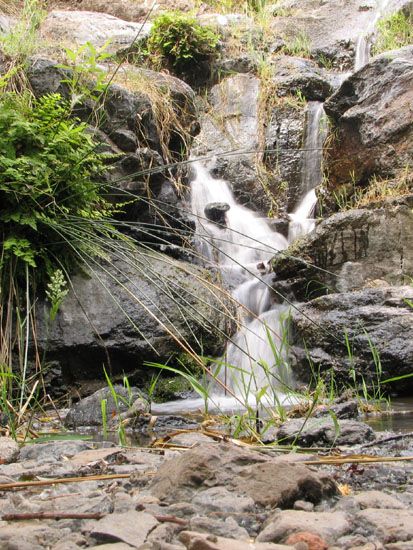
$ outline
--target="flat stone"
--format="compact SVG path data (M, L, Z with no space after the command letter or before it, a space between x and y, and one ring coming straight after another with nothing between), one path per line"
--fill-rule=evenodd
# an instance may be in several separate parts
M214 512L218 511L222 513L233 513L252 512L254 508L254 501L251 497L241 496L236 493L229 491L223 487L214 487L201 492L193 498L192 503L199 506L206 512Z
M375 438L374 432L371 427L364 423L352 420L337 420L337 425L330 416L326 417L303 419L305 418L292 419L283 424L277 432L277 438L285 444L294 442L299 445L308 446L314 445L318 446L331 445L352 445L369 441Z
M17 461L20 452L20 448L18 444L11 438L5 437L0 437L0 464L8 464Z
M361 509L373 508L380 509L385 509L389 508L394 509L405 509L406 505L394 496L388 494L381 491L373 490L375 491L364 491L359 493L354 496L355 501L359 504Z
M233 517L229 516L224 521L204 516L196 516L190 520L190 529L199 533L203 533L212 534L217 536L240 540L249 540L249 535L246 529L240 527Z
M376 536L384 543L400 540L405 541L413 539L413 512L409 510L393 509L368 509L360 511L356 517L357 521L361 522L365 528L368 527L373 530Z
M291 534L306 531L317 535L331 543L336 541L339 537L345 534L350 530L351 526L346 514L339 512L307 512L301 511L287 510L278 512L268 520L267 525L257 538L258 542L281 542Z
M144 512L129 511L124 513L117 513L111 514L95 522L89 522L86 526L85 531L90 531L89 534L99 542L122 542L128 544L134 548L137 548L145 542L147 536L158 524L157 520L151 515Z
M184 544L188 550L252 550L286 550L294 548L290 546L268 543L254 543L226 538L200 533L188 531L184 531L180 534L179 538Z

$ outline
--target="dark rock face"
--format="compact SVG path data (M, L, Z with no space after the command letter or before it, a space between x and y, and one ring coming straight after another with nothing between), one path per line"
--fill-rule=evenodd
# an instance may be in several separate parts
M227 203L209 203L204 210L206 218L220 225L226 225L226 220L225 216L226 212L231 208Z
M73 291L65 299L47 338L47 331L44 325L47 318L47 306L39 307L39 333L38 342L41 349L47 349L47 359L59 361L67 377L87 378L102 377L102 364L113 373L131 373L131 381L140 381L143 375L142 366L144 361L166 362L171 356L182 351L175 338L186 342L199 352L218 355L222 349L226 323L221 297L216 295L216 289L211 286L204 271L181 262L175 261L165 255L137 249L135 255L126 260L113 259L111 265L93 266L93 273L88 276L79 275L73 278Z
M219 453L215 445L206 444L189 451L176 460L168 462L159 469L151 485L151 493L166 502L177 502L191 498L197 493L193 503L201 502L208 492L223 496L226 488L227 496L242 506L244 511L251 510L254 504L261 507L281 508L290 507L297 499L304 499L316 503L322 499L336 494L337 489L332 479L312 471L306 467L299 464L289 463L282 459L271 460L259 453L223 444L219 446ZM221 507L218 501L215 508Z
M375 286L379 284L404 284L413 274L413 228L412 197L405 197L397 201L385 203L379 208L350 210L336 214L321 222L312 233L293 245L286 255L280 255L272 262L275 274L273 286L281 294L300 301L304 301L330 292L355 290L368 286Z
M276 94L280 97L287 95L293 95L299 93L308 100L322 101L332 94L333 90L328 78L325 77L322 70L318 68L315 62L297 57L283 56L276 59L274 63L272 81L275 86Z
M336 93L325 102L325 110L334 122L337 139L333 142L328 154L327 167L331 187L350 182L362 183L375 173L381 176L392 176L413 162L413 113L411 106L413 99L413 45L401 49L379 55L368 64L345 81Z
M297 377L305 382L311 378L310 360L315 371L326 372L333 368L336 381L342 386L352 386L351 369L353 369L359 383L362 376L368 384L372 382L376 384L378 378L383 381L389 378L411 374L413 361L413 342L411 336L413 329L413 288L408 286L387 287L342 293L337 293L315 299L299 306L299 312L292 310L292 341L291 352ZM411 392L413 388L413 378L407 378L384 386L390 391ZM346 333L352 351L350 357L345 342ZM383 371L378 375L377 370Z

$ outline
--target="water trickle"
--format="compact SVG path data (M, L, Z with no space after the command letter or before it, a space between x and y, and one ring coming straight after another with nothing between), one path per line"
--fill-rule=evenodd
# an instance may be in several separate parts
M289 227L289 237L288 239L290 243L300 236L309 233L314 227L314 223L313 215L317 200L315 189L322 181L322 167L323 145L326 138L328 129L327 118L324 111L322 102L308 102L301 170L301 199L297 207L289 216L291 221Z
M377 0L377 7L374 19L370 23L365 31L357 37L356 45L356 49L354 63L354 72L355 72L362 68L369 62L374 33L379 20L385 13L390 3L390 0Z

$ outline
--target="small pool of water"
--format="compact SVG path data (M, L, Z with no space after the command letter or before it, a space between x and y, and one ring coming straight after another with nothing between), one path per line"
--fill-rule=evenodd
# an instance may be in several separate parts
M413 432L413 397L401 397L392 399L388 410L385 409L379 413L367 414L362 419L376 431L391 431L399 433L404 433Z

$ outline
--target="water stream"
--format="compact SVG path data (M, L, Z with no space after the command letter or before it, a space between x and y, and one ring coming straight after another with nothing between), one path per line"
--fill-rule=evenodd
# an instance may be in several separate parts
M359 36L356 43L356 49L354 65L354 73L366 65L369 61L371 48L375 30L378 22L386 12L391 0L377 0L377 7L374 18L370 23L365 31L361 34Z
M271 277L267 263L276 253L285 249L294 239L311 231L314 227L313 214L317 199L315 189L322 182L322 149L328 126L321 102L308 102L306 124L303 145L301 188L301 197L296 209L290 215L289 239L272 229L267 219L263 219L247 208L238 204L234 197L229 185L225 180L213 178L201 163L194 163L194 177L191 184L191 206L196 222L195 245L207 264L219 269L224 283L237 303L240 328L228 344L222 361L217 361L216 375L225 385L243 403L254 401L255 395L263 389L268 388L262 399L267 403L274 399L283 402L288 394L285 390L293 385L293 378L288 366L287 356L288 344L285 334L285 324L289 308L288 304L279 303L270 288ZM239 408L240 404L217 385L211 391L212 405L222 410ZM160 413L164 407L169 413L201 408L203 404L200 398L165 404L163 408L156 405L156 412Z

